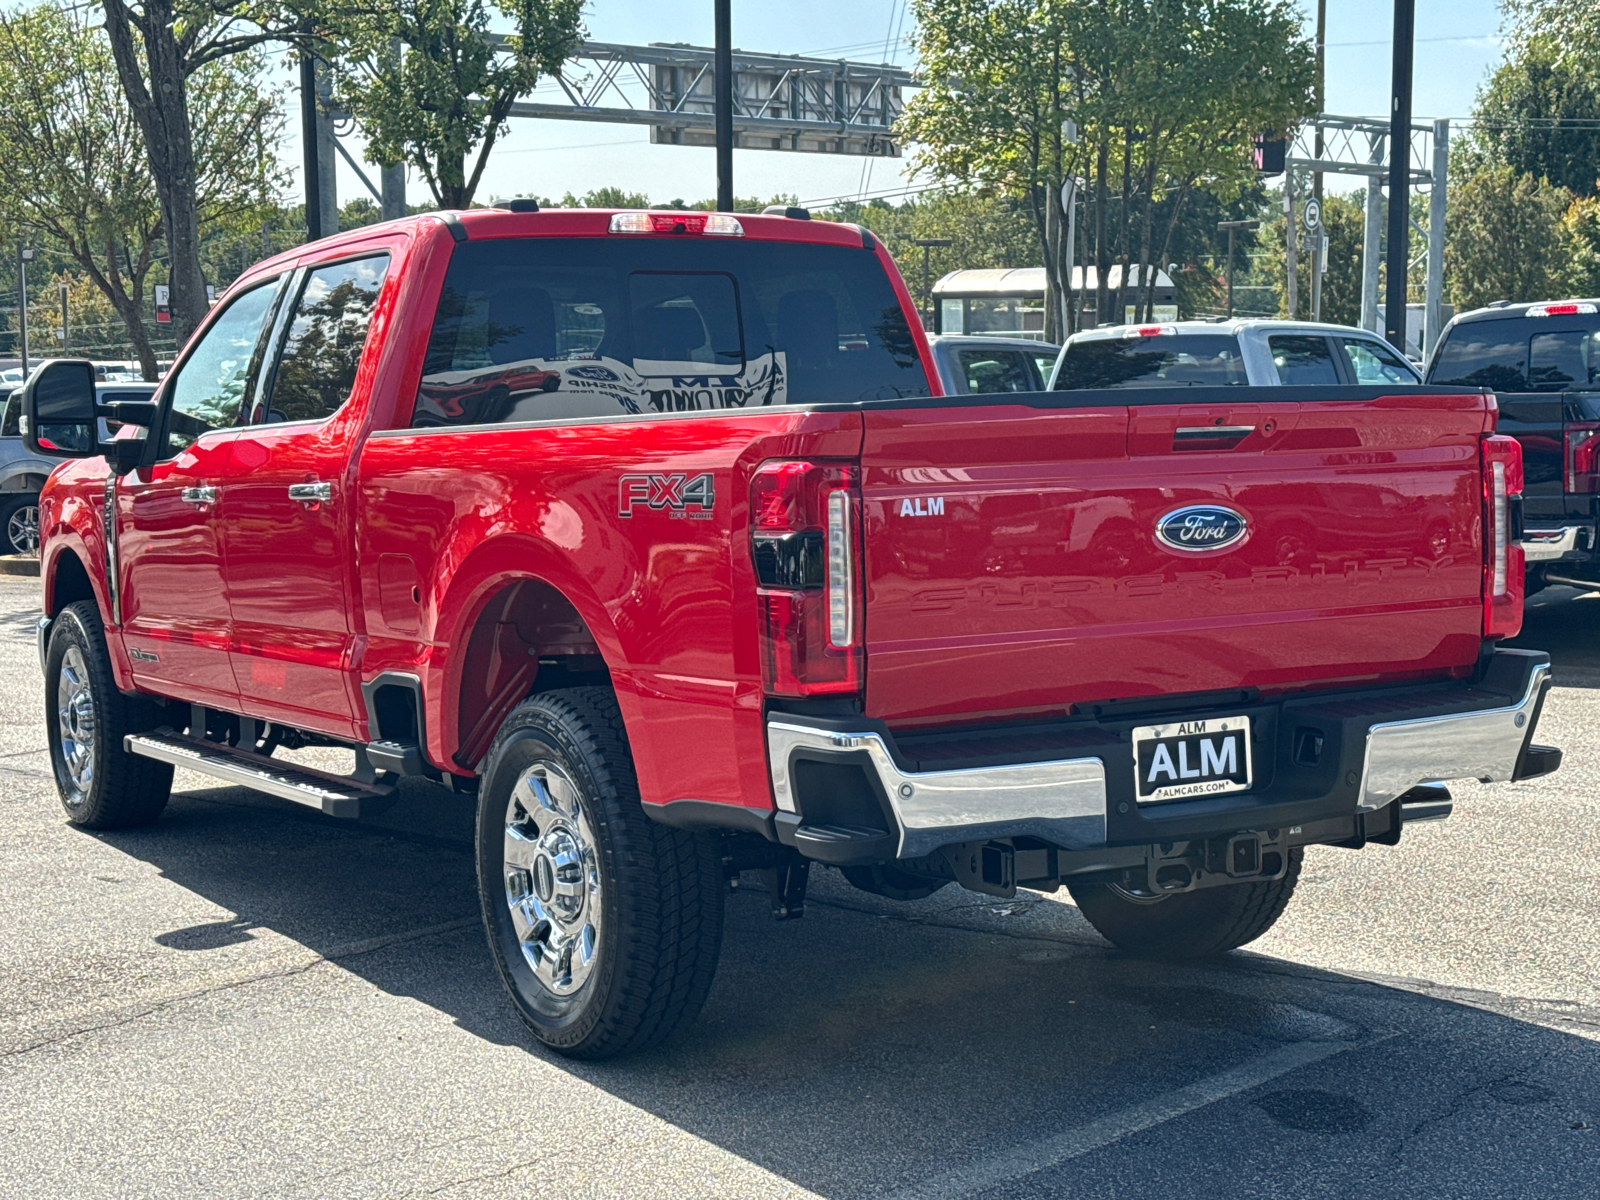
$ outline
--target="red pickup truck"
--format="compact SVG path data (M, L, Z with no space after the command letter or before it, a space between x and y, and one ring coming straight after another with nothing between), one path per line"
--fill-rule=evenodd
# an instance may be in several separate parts
M150 413L97 408L88 364L62 359L34 375L23 398L29 444L64 459L41 494L44 616L38 626L54 772L69 821L99 829L155 821L179 766L350 818L384 806L403 776L425 776L477 797L480 890L490 949L518 1012L539 1039L566 1054L597 1057L650 1045L696 1014L718 962L724 894L741 871L763 871L778 916L800 915L811 864L836 866L858 888L910 900L952 883L997 896L1063 886L1112 942L1141 954L1205 955L1240 946L1269 928L1291 896L1306 844L1394 844L1408 823L1449 814L1448 779L1521 779L1556 769L1561 752L1532 741L1550 674L1546 655L1498 647L1520 624L1519 447L1494 433L1493 397L1462 388L1184 388L943 397L909 296L887 252L866 230L783 215L526 210L431 214L341 235L260 263L234 285L178 359ZM353 749L354 773L336 776L283 757L304 746ZM102 414L146 427L101 444L92 431Z

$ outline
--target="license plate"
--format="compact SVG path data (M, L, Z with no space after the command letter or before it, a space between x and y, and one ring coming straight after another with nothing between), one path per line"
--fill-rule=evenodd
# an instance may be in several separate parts
M1134 728L1132 738L1136 772L1136 800L1141 804L1242 791L1251 788L1252 776L1250 718L1242 716L1180 722Z

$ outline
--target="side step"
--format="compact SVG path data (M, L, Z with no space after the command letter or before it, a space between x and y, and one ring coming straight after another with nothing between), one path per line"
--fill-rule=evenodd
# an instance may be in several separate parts
M364 784L350 778L289 763L252 752L168 732L125 736L125 751L147 757L317 809L330 816L353 819L387 807L396 784L392 781Z

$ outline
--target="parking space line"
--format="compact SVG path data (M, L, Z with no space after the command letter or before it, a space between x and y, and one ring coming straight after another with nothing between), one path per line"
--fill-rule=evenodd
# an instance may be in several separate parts
M1308 1041L1292 1043L1231 1069L1073 1129L998 1153L888 1193L885 1200L954 1200L1077 1158L1114 1142L1228 1098L1297 1069L1351 1050L1369 1048L1399 1035L1393 1034L1361 1042Z

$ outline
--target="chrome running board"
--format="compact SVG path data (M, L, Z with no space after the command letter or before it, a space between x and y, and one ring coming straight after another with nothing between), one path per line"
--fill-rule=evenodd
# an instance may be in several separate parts
M376 784L364 784L351 778L274 759L267 756L177 734L157 732L124 737L126 751L314 808L336 818L356 818L387 806L396 783L382 777Z

